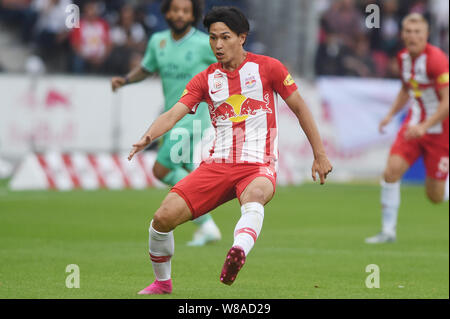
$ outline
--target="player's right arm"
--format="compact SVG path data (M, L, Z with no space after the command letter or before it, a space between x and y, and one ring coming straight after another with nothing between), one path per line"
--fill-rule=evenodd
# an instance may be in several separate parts
M136 153L144 149L154 140L163 135L173 128L175 124L191 111L184 103L177 102L172 108L158 117L153 123L147 131L138 142L132 145L133 147L128 157L128 160L131 160Z
M158 72L158 63L156 57L156 42L157 40L155 36L152 36L149 41L147 47L145 54L142 60L141 65L132 70L124 77L112 77L111 82L112 91L114 92L125 85L139 82L143 80L153 73Z
M407 86L403 83L401 88L391 108L388 113L379 124L379 129L380 133L384 133L384 127L391 122L392 119L398 112L404 108L410 97L409 96L408 90Z
M187 85L179 101L170 109L158 117L139 141L133 145L133 147L128 158L130 161L136 153L146 148L152 141L166 133L173 128L175 124L183 118L188 113L194 114L202 101L204 101L205 92L207 92L207 85L205 81L205 73L201 72L194 77Z
M143 80L152 74L143 68L142 66L139 66L129 72L125 77L116 76L111 79L111 83L112 91L114 92L125 85L139 82Z

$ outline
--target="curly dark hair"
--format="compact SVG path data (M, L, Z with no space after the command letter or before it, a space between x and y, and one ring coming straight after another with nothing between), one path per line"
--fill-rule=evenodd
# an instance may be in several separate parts
M193 8L194 21L192 25L196 26L201 19L203 14L204 4L203 0L191 0ZM173 0L163 0L162 4L161 5L161 11L164 16L169 10L172 2L172 1Z

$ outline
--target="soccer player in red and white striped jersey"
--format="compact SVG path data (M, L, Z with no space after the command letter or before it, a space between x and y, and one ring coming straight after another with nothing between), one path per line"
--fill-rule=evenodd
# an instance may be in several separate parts
M215 162L232 163L257 163L267 165L276 172L278 155L277 148L278 143L277 98L278 93L284 100L297 90L297 86L285 67L276 59L247 52L244 60L234 71L227 71L220 62L212 65L208 68L194 77L188 85L180 101L190 108L190 112L195 112L199 102L204 100L208 103L212 124L216 131L216 139L211 152L211 160ZM218 52L219 61L224 58Z
M205 214L227 201L238 198L241 206L241 217L235 227L233 244L227 255L220 277L221 282L229 285L233 283L261 231L264 215L264 207L272 198L275 192L278 151L277 96L279 94L295 114L312 147L314 155L312 174L314 181L318 173L322 185L332 167L325 153L321 139L310 111L301 97L294 81L285 67L276 59L246 52L243 47L250 28L247 19L238 9L230 7L216 7L206 15L204 22L210 36L210 45L218 61L194 77L188 84L179 102L156 120L138 143L134 144L129 159L153 140L171 129L175 123L189 113L195 113L200 102L207 101L212 122L217 133L209 158L200 164L198 168L174 186L155 214L150 226L150 255L156 280L139 294L157 294L170 293L172 289L170 260L174 250L173 229L182 223Z
M396 230L398 211L400 203L400 181L402 177L409 168L419 157L423 155L427 175L425 183L426 193L431 202L438 203L448 199L449 140L449 61L447 56L438 48L427 43L428 31L428 23L421 15L414 13L405 17L402 22L402 38L406 46L398 55L402 87L390 111L380 124L380 131L390 122L394 115L401 110L409 99L414 99L408 115L392 146L383 178L381 195L382 213L382 230L379 234L366 239L366 243L380 243L396 241Z

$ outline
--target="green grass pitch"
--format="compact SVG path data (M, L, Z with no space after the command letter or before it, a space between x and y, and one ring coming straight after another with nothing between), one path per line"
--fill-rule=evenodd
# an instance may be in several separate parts
M373 185L325 184L307 184L296 187L279 187L273 201L266 206L264 224L260 237L248 257L247 262L232 286L223 285L218 279L226 254L233 240L233 229L241 214L236 199L215 210L212 215L222 231L223 239L219 242L203 247L188 247L184 244L190 239L195 228L192 223L184 224L175 230L175 254L172 260L174 290L172 295L158 296L137 296L137 292L153 282L153 274L148 255L148 227L153 214L168 190L86 191L60 192L9 192L5 181L0 184L0 298L103 298L226 299L255 298L259 299L374 298L449 298L449 204L433 205L426 200L423 187L403 185L402 190L402 203L399 215L398 240L395 244L371 246L364 244L364 238L378 232L380 227L379 186ZM366 268L368 264L377 264L380 270L380 288L365 288ZM80 271L80 288L66 288L66 266L70 264L78 264Z

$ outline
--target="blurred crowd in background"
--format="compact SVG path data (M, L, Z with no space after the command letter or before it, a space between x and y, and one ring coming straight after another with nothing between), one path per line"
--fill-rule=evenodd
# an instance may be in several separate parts
M15 29L16 33L35 55L40 57L45 63L46 69L51 72L66 72L78 74L86 73L105 74L122 74L140 63L146 48L149 37L154 33L167 28L167 24L160 10L162 0L138 0L134 1L116 0L100 1L96 0L0 0L0 22L6 26ZM66 23L69 14L65 9L72 4L77 5L80 9L80 28L67 29ZM233 0L223 1L206 1L206 10L216 5L231 5L242 7L243 1Z
M106 1L80 0L0 0L0 27L12 29L33 54L41 58L48 72L80 74L92 73L97 74L123 74L140 63L149 37L155 32L165 29L167 25L160 11L161 0L110 0ZM448 0L320 0L314 1L319 33L311 36L319 37L316 43L315 75L333 75L369 77L397 77L397 71L395 55L402 46L400 36L401 20L407 13L416 12L423 14L430 22L431 34L430 42L441 47L448 55ZM366 14L365 9L367 4L378 4L381 12L381 28L368 29L365 24ZM251 1L241 0L206 0L205 11L216 5L231 5L238 6L251 17ZM65 9L71 4L79 5L81 12L81 26L77 29L68 29L65 24L68 14ZM253 30L247 46L251 47L257 29ZM271 52L255 52L269 55Z
M410 13L420 13L430 22L430 42L440 47L448 54L449 50L449 42L448 1L406 0L356 1L350 0L328 1L329 6L320 14L319 46L316 57L316 75L337 75L363 77L396 77L398 73L396 57L397 52L402 48L402 42L400 36L402 18ZM367 28L365 23L366 17L365 9L368 4L377 4L380 9L380 28Z

